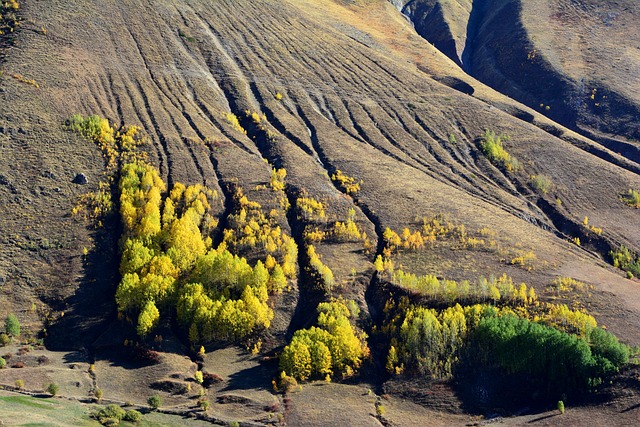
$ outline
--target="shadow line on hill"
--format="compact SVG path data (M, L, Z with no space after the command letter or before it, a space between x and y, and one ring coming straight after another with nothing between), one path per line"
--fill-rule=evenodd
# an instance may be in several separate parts
M220 390L222 392L237 390L245 390L254 389L269 390L271 385L271 381L274 375L274 371L266 366L259 365L242 370L229 375L227 386Z
M640 408L640 403L633 405L621 411L621 413L625 413L631 411L635 409Z
M541 421L557 416L559 414L548 414L550 415L545 415L528 421L529 424Z

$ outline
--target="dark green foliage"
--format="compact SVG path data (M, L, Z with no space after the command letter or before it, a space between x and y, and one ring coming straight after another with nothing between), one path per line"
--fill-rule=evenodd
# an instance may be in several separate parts
M10 336L15 337L20 335L20 329L21 329L19 321L15 314L9 314L5 320L5 329L6 333Z
M459 375L465 376L464 384L472 384L476 379L482 383L490 398L504 399L507 392L512 402L524 403L533 396L545 401L556 399L563 393L574 396L591 390L616 373L629 359L629 349L611 334L597 327L593 318L580 311L572 311L563 305L517 305L513 308L508 306L475 305L462 307L458 304L438 310L411 304L406 297L396 302L390 300L384 308L385 319L381 329L382 337L388 341L386 367L389 373L426 376L438 379L455 379ZM513 387L518 387L517 397L513 392Z
M536 390L550 397L562 393L573 394L582 392L602 382L602 380L618 370L628 359L628 349L617 341L615 337L601 329L594 329L591 334L591 346L585 340L550 327L535 323L509 315L499 317L487 317L481 320L472 337L472 357L483 366L498 368L507 375L515 375L521 377Z
M604 376L618 372L619 367L629 362L629 347L623 344L612 334L600 328L596 328L591 331L589 338L593 355L596 361L597 371Z

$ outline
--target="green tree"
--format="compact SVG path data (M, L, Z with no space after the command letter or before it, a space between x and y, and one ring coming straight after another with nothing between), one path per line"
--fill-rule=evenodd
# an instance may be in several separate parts
M153 395L148 398L147 403L154 409L158 409L162 404L162 398L158 395Z
M47 392L53 396L55 396L57 395L59 391L59 387L57 384L53 383L50 383L47 388Z
M21 329L20 323L16 315L12 313L7 316L5 320L5 331L9 336L16 337L20 335Z

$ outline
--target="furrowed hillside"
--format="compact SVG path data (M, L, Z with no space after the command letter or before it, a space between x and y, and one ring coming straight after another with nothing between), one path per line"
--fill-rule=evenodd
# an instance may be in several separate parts
M632 76L639 65L634 32L614 50L614 36L588 19L608 15L617 32L640 17L633 1L597 6L588 2L485 2L291 0L66 2L49 0L3 3L0 75L0 317L16 314L22 329L7 345L7 353L28 344L36 348L9 357L0 377L4 389L40 391L43 384L59 383L61 396L147 407L149 395L162 397L160 423L172 424L172 415L191 415L197 422L309 425L416 425L428 417L436 426L474 422L499 407L512 423L545 422L544 411L558 400L584 405L564 415L572 422L636 419L639 399L634 347L640 345L640 196L640 165L637 153L638 94ZM505 350L513 337L556 341L557 353L580 359L560 382L555 374L537 383L538 370L492 356ZM509 404L499 402L519 380L529 386ZM558 47L565 31L576 35L567 49ZM471 354L485 354L476 370Z

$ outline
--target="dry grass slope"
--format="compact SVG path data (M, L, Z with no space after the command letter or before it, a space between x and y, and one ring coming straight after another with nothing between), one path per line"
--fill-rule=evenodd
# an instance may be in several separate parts
M222 195L218 214L222 219L232 211L232 188L239 184L250 199L281 212L277 220L297 241L302 253L305 221L284 212L267 187L273 167L287 169L285 192L292 205L302 192L324 203L327 223L346 221L352 208L359 228L371 237L373 251L366 254L361 243L324 241L313 245L336 279L333 292L358 301L366 326L378 307L370 296L373 262L384 229L418 228L423 218L443 214L472 231L493 229L497 245L507 252L454 248L449 244L436 244L424 251L400 253L395 262L415 273L472 281L481 275L505 273L534 287L541 300L555 297L548 285L559 276L573 277L594 286L587 301L598 321L631 345L640 345L640 297L637 280L628 280L604 261L609 249L621 244L640 251L639 211L622 203L619 195L640 187L639 164L573 132L474 80L417 34L389 2L321 0L119 1L21 2L22 23L11 47L3 48L0 90L0 317L16 312L28 336L47 327L50 347L88 350L81 362L97 361L95 373L105 396L124 401L145 393L146 386L179 373L182 383L193 368L191 361L171 353L160 368L125 369L92 344L119 345L125 333L109 328L116 316L113 298L117 278L118 223L114 220L97 230L69 214L80 196L97 188L105 169L99 150L63 128L71 114L98 114L116 124L139 125L149 138L148 154L167 183L202 183ZM307 418L315 425L346 421L334 412L327 419L308 403L324 397L339 410L342 385L310 386L291 398L292 409L266 392L271 384L258 384L251 379L268 377L275 367L238 354L216 353L224 365L208 359L205 364L224 371L225 383L208 395L213 400L232 393L246 400L215 400L224 421L268 422L265 407L276 403L293 424ZM311 324L316 303L328 297L315 291L301 266L301 275L288 294L276 299L272 334L266 337L269 349L282 345L294 329ZM491 163L482 152L481 137L488 130L507 137L503 148L520 161L521 169L509 171ZM345 387L351 425L378 425L374 404L358 390ZM430 414L392 398L385 419L407 425ZM628 421L637 416L637 391L601 411ZM339 170L361 183L359 191L348 193L330 179ZM530 270L508 262L513 253L535 253L536 263ZM186 395L163 393L170 405L183 409L196 404ZM531 185L531 176L547 176L554 184L545 192ZM179 337L165 336L165 349L184 353ZM74 391L67 379L62 394L87 397L85 385ZM528 6L522 10L527 30L537 25ZM580 63L588 73L611 56L605 50L601 61ZM600 237L582 226L584 217L604 231ZM442 424L463 422L459 417L441 413ZM90 179L86 186L71 183L78 172ZM36 81L39 87L18 81L14 73ZM636 99L633 87L614 90ZM638 66L630 47L627 68ZM583 241L581 248L567 242L576 236ZM591 409L574 410L587 417ZM245 112L257 112L258 122Z

